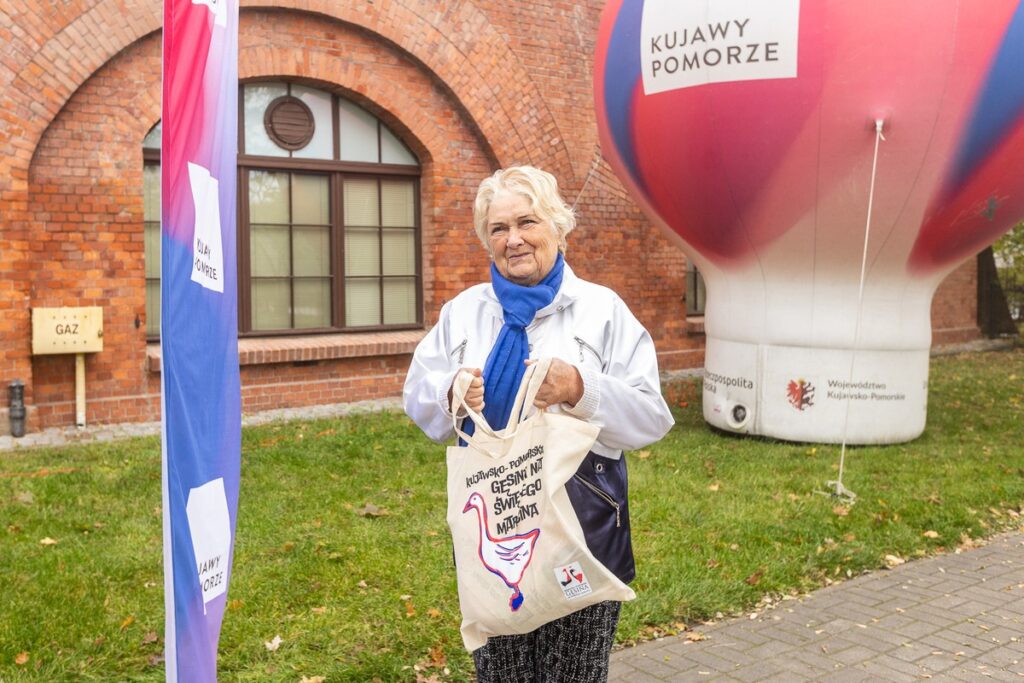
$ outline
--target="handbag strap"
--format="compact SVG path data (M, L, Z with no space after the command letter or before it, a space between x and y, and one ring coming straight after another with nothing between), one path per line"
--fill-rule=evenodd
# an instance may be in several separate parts
M531 408L538 392L545 379L551 364L551 358L544 358L528 366L519 387L510 412L509 424L504 430L494 431L484 417L465 403L465 395L473 378L469 373L458 373L452 388L453 398L452 403L453 425L455 431L466 443L475 445L473 437L466 434L459 428L458 414L463 407L468 417L475 423L478 433L482 432L494 438L505 439L513 437L520 426L531 413Z

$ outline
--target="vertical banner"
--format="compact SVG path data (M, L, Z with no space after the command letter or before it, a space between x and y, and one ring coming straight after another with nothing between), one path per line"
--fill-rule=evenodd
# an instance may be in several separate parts
M231 569L239 484L240 450L240 388L237 337L236 224L237 103L237 0L165 0L163 36L162 194L162 268L161 291L163 510L167 681L207 682L216 680L216 658Z

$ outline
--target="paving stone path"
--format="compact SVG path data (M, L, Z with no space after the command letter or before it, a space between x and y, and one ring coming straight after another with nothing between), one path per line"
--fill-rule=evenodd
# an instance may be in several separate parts
M781 601L751 618L739 618L693 629L707 638L693 643L683 635L613 652L610 681L617 683L736 681L749 683L818 681L839 683L870 681L1024 681L1024 531L999 535L980 547L908 563L836 584L799 599Z

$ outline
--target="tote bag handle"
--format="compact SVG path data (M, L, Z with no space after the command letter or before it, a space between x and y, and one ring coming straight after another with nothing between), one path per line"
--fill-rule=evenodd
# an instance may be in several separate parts
M551 363L551 358L545 358L528 366L518 390L511 409L508 425L502 430L495 432L480 413L469 407L465 402L465 395L473 377L467 373L459 373L453 386L453 394L452 409L454 430L467 444L471 444L480 449L479 444L475 443L473 437L465 434L459 427L459 420L457 416L461 408L465 408L467 416L475 423L477 430L497 439L509 439L515 435L519 426L529 415L537 394L545 379Z

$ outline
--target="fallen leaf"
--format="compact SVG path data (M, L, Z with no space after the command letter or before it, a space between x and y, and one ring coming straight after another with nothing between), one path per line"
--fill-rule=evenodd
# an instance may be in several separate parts
M362 508L355 510L356 514L363 517L376 517L385 516L389 514L385 509L377 507L377 506L371 503L366 503L366 505Z
M146 633L142 640L142 645L146 645L151 644L157 642L158 638L158 634L154 631L151 631Z
M720 488L720 483L718 482L714 482L708 486L708 490L713 492L717 492Z
M444 683L436 674L432 674L428 677L417 671L416 678L416 683Z
M939 538L939 533L933 530L926 530L922 535L927 538L934 539Z
M368 583L364 580L360 580L357 585L358 588L364 589L368 588Z
M788 493L788 498L791 502L795 502L799 500L800 498L801 497L793 493Z
M743 581L749 585L754 586L758 584L761 579L765 570L759 569Z
M427 612L427 616L433 619L439 618L442 614L440 610L436 608L430 608Z
M30 656L27 651L23 651L16 655L15 659L15 663L20 666L25 665L29 660Z
M651 456L651 452L648 450L640 450L635 453L636 457L640 459L647 459Z
M228 602L228 609L232 611L236 611L242 608L244 604L243 600L239 599L234 599Z
M122 622L120 626L120 630L123 631L127 629L133 622L134 624L135 619L134 615L130 615L125 618Z
M303 676L299 683L325 683L325 677L321 676L315 676L309 677Z
M276 635L271 641L265 641L264 644L267 650L272 652L278 650L282 641L280 635Z
M685 634L686 639L691 642L697 642L702 641L707 639L707 636L699 632L694 631L690 631Z
M416 612L414 604L411 600L407 600L404 604L406 612L406 617L409 618L415 616Z
M39 541L40 545L49 546L55 545L59 542L54 539L49 537L45 537Z
M904 564L907 561L898 556L890 554L886 554L884 559L887 566L891 568Z
M313 614L319 614L317 615L325 614L326 611L326 607L315 607L310 609Z
M438 668L444 668L447 664L447 656L443 648L440 644L438 644L430 648L429 652L430 662L433 667Z
M841 505L836 505L833 509L833 513L838 516L843 517L848 516L849 512L849 508L845 506Z
M709 569L714 569L720 566L720 562L713 558L707 560L706 567Z

